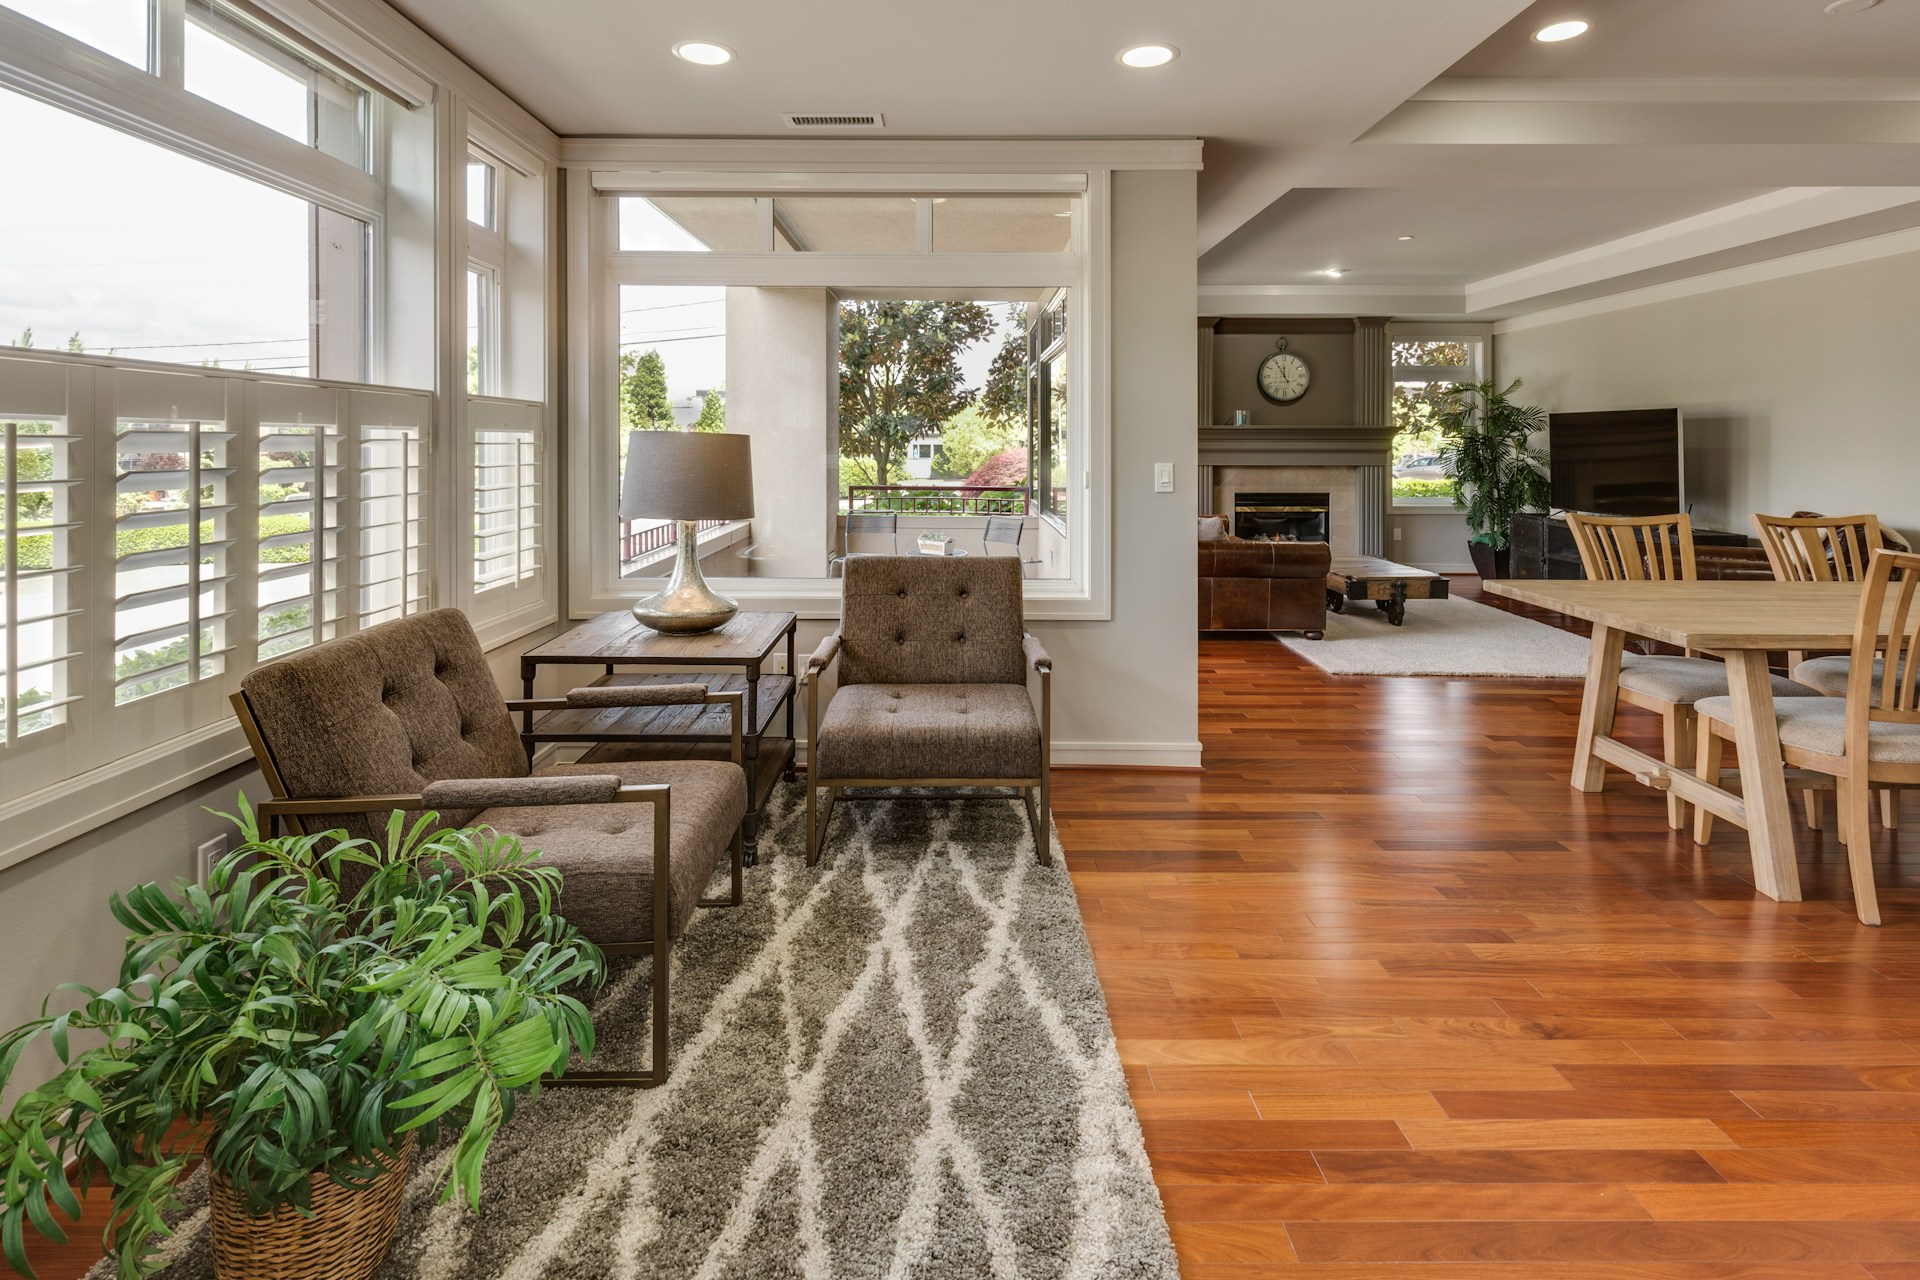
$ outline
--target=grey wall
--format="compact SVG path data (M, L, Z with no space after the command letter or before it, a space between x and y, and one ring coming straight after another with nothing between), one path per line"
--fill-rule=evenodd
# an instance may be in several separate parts
M1212 344L1212 390L1215 425L1231 424L1234 409L1249 410L1251 425L1346 425L1355 422L1355 341L1352 334L1306 333L1287 335L1277 334L1215 334ZM1282 335L1288 338L1288 350L1306 362L1311 376L1308 392L1292 405L1274 405L1257 390L1259 364L1276 352L1276 340Z
M1464 516L1449 507L1436 508L1390 508L1387 514L1387 533L1385 552L1388 559L1436 572L1472 572L1468 543L1469 535Z
M1524 377L1527 398L1553 411L1679 406L1686 416L1687 482L1696 525L1748 532L1750 513L1811 509L1837 514L1871 511L1910 536L1920 531L1920 488L1912 478L1920 453L1920 404L1913 391L1914 350L1920 341L1920 253L1908 253L1533 327L1501 328L1494 339L1501 378Z

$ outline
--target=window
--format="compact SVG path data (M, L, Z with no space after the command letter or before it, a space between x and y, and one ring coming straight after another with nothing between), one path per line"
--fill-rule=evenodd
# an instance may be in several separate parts
M679 531L653 512L616 513L626 436L634 430L728 430L752 433L755 515L697 529L702 568L732 594L786 609L830 595L845 556L913 548L917 534L939 531L970 555L1018 555L1025 575L1069 617L1104 609L1105 582L1081 522L1097 519L1083 495L1092 403L1068 394L1068 364L1086 370L1095 336L1069 317L1091 301L1083 282L1083 213L1090 179L1077 174L954 175L953 192L904 188L930 181L925 174L769 172L762 188L750 173L698 174L638 162L631 172L579 174L600 205L571 201L594 297L581 300L596 334L580 348L587 395L576 401L570 464L583 503L569 547L576 600L610 609L671 567ZM1021 542L984 541L989 517L1017 517Z
M80 443L61 419L29 418L25 420L0 420L0 528L5 534L0 563L0 687L0 748L64 724L74 695L70 625L78 599L73 578L79 570L76 533L77 474L72 453Z
M0 803L231 717L225 699L253 665L359 626L425 607L425 473L420 450L433 399L425 392L379 392L322 383L295 384L227 370L154 371L83 361L62 362L0 353L0 677ZM90 564L104 533L106 558Z
M294 375L365 378L368 230L366 223L14 93L0 89L0 135L8 138L8 181L36 197L0 203L0 343Z
M218 0L188 0L184 33L184 86L187 91L364 171L369 163L366 129L368 93L342 76L265 34Z
M501 166L482 155L470 152L466 169L466 235L468 259L464 307L466 335L467 392L471 395L497 395L502 393L502 310L505 298L503 282L507 272L509 255L505 232L504 191Z
M1063 529L1070 510L1068 360L1066 340L1065 297L1063 293L1039 314L1029 335L1029 347L1035 352L1030 379L1030 412L1035 420L1036 447L1033 485L1043 513Z
M493 164L477 156L470 155L466 167L466 218L469 223L487 230L495 230L497 226L496 208L498 171Z
M475 403L470 410L474 426L474 513L473 586L475 594L519 588L537 588L542 561L541 407L497 401Z
M1391 406L1394 429L1392 495L1396 505L1450 505L1457 486L1446 476L1440 460L1441 439L1436 424L1459 384L1479 380L1484 340L1478 337L1396 337L1392 343L1393 379Z
M146 71L150 63L149 0L7 0L7 7L89 46Z

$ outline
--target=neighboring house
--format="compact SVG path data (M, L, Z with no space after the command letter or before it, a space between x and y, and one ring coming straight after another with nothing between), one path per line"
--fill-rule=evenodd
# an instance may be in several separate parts
M703 389L683 398L672 401L670 406L675 426L683 429L690 428L700 417L711 391Z
M935 456L938 452L941 436L937 433L915 437L909 444L903 466L904 476L916 480L931 479Z

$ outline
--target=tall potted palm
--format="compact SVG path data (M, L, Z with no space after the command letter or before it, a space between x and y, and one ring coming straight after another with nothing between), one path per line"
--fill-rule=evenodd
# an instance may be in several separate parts
M1491 379L1457 386L1435 422L1441 436L1440 461L1445 474L1455 482L1454 507L1465 513L1470 535L1469 552L1482 579L1508 577L1511 521L1515 514L1545 506L1549 497L1546 452L1531 445L1532 438L1546 427L1547 415L1541 407L1516 404L1512 397L1523 384L1517 379L1504 388Z
M604 957L553 911L560 876L511 837L486 829L434 831L432 813L407 826L396 811L383 850L337 833L263 838L242 796L237 819L243 843L214 869L207 885L142 886L112 898L113 913L129 933L118 985L104 992L74 985L79 1008L43 1016L0 1036L0 1090L4 1090L28 1045L45 1036L63 1066L50 1080L21 1094L0 1121L0 1250L14 1270L27 1275L24 1226L63 1242L57 1213L78 1220L74 1182L107 1181L113 1198L106 1238L124 1280L148 1275L189 1162L202 1155L210 1172L210 1231L221 1280L361 1280L381 1263L395 1230L413 1139L447 1123L459 1129L445 1168L444 1194L479 1206L481 1165L491 1140L521 1098L594 1044L590 1014L568 988L604 979Z

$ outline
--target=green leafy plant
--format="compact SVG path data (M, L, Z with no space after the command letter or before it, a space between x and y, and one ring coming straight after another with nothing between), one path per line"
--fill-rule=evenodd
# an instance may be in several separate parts
M1441 437L1440 462L1447 476L1459 486L1453 496L1455 508L1465 512L1472 541L1503 551L1509 546L1509 525L1514 514L1546 505L1549 494L1545 452L1531 446L1530 439L1547 426L1544 409L1516 404L1511 397L1522 385L1520 379L1503 388L1490 379L1456 386L1436 422Z
M311 1209L309 1176L318 1170L348 1188L368 1186L412 1130L432 1141L442 1123L458 1127L443 1192L478 1208L483 1156L518 1100L594 1045L591 1016L569 988L604 981L604 956L552 910L560 876L512 837L486 828L434 831L435 814L390 817L385 850L341 833L264 838L243 795L235 821L244 842L215 867L206 887L180 880L170 894L151 882L112 898L112 911L129 933L118 985L104 992L73 984L79 1008L42 1016L0 1037L0 1090L4 1090L26 1047L44 1035L63 1066L52 1079L22 1094L0 1122L0 1245L10 1266L25 1275L24 1226L64 1242L56 1211L78 1220L75 1186L105 1177L113 1191L106 1241L128 1280L148 1274L182 1175L197 1150L228 1178L248 1214ZM75 1032L99 1037L100 1043L76 1050Z

